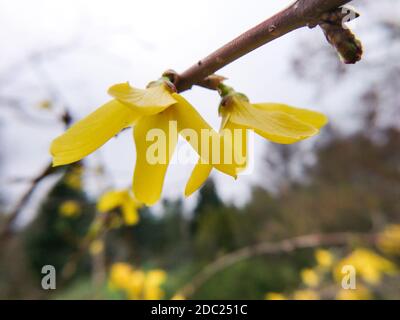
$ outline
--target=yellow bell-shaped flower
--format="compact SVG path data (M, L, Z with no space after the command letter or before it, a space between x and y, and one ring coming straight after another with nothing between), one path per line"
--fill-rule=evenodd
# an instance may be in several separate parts
M176 146L179 134L183 135L203 160L208 159L210 155L231 153L232 146L223 141L223 137L213 130L189 102L175 92L173 84L166 79L162 78L158 81L150 83L145 90L133 88L127 83L114 85L109 90L109 94L115 98L82 120L75 124L59 137L54 140L50 149L53 159L54 166L68 164L80 160L96 150L126 127L134 126L134 138L137 152L137 156L133 184L133 191L136 198L141 202L147 205L153 205L160 199L165 175ZM207 161L214 167L224 173L235 176L237 170L232 163L225 164L224 161ZM195 139L188 138L186 130L194 131ZM157 138L162 141L153 142ZM161 131L162 135L155 136ZM154 153L159 153L155 157Z
M102 213L108 212L115 209L120 208L121 210L123 219L126 225L134 225L138 223L139 219L138 209L144 206L134 198L128 190L116 190L107 192L101 196L97 204L97 209Z
M231 88L226 86L222 86L221 93L223 97L219 111L222 118L221 128L223 132L222 135L232 137L233 153L236 157L233 162L234 166L238 173L246 167L247 161L247 130L252 130L266 139L275 143L284 144L291 144L316 135L319 131L327 122L327 117L320 113L313 111L291 107L287 105L274 103L266 103L252 104L245 95L236 92ZM185 189L185 194L187 197L201 187L208 177L213 167L207 164L203 164L199 161L194 169ZM235 135L235 131L242 134Z

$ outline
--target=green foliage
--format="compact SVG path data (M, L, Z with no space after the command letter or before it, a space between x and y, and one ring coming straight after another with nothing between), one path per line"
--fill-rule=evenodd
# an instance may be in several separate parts
M71 187L69 180L71 175L75 175L75 166L71 168L52 190L40 208L37 219L25 232L25 244L29 262L35 275L40 276L43 265L53 265L57 270L61 271L72 255L78 251L83 239L94 216L94 207L87 200L85 195L79 187ZM72 201L79 203L80 212L78 216L74 217L65 217L60 214L60 206L67 201ZM83 259L79 273L88 271L88 263L86 259Z
M400 133L394 129L381 130L379 142L362 132L346 137L332 136L316 150L316 163L311 170L303 168L305 178L301 184L293 178L290 171L291 163L297 159L296 150L286 148L280 159L285 159L285 168L281 172L279 192L272 193L260 187L252 189L252 199L242 209L221 202L211 179L201 190L197 205L192 215L184 211L181 201L164 201L162 214L156 216L148 209L140 209L140 221L138 225L110 230L105 237L105 260L106 266L118 261L126 261L144 269L162 268L168 272L168 279L164 286L167 298L171 298L176 291L192 280L194 275L221 256L246 246L265 241L276 241L304 234L341 231L368 232L381 229L389 223L400 222L399 191L398 185L400 178L397 166L400 159ZM41 207L38 218L25 232L25 248L22 244L18 260L29 259L32 274L39 276L43 264L53 264L59 271L78 248L94 215L94 206L88 202L81 190L69 187L67 176L57 184ZM200 287L193 298L212 299L262 299L266 292L291 292L300 286L299 272L315 263L311 252L304 250L288 255L258 257L243 261L214 275ZM68 287L64 287L54 298L96 298L121 299L117 292L110 291L105 282L102 287L94 286L89 276L89 260L87 256L78 267L75 280ZM82 207L82 213L76 217L65 217L59 214L60 206L67 200L77 201ZM31 284L29 293L12 290L6 292L16 296L41 296ZM378 293L383 299L390 288ZM21 278L29 279L23 272L19 271ZM282 152L282 147L269 152Z
M249 259L236 264L219 273L202 286L195 295L194 298L205 299L262 299L266 292L283 292L292 290L299 285L299 280L298 275L301 268L305 266L304 262L300 254L289 257L273 257L265 258L261 257Z

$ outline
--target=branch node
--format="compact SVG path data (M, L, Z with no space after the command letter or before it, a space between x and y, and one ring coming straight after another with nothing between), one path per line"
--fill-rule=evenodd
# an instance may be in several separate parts
M212 90L216 90L217 92L220 86L227 78L223 76L214 74L212 74L204 79L200 82L196 84L196 85Z
M172 84L176 85L178 83L179 79L179 75L176 71L172 69L168 69L161 75L164 77L168 78L172 83Z

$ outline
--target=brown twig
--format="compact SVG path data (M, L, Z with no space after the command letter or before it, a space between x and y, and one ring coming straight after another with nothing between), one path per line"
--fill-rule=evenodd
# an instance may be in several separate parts
M351 2L351 0L298 0L287 8L276 14L255 27L249 30L200 61L179 75L174 83L179 93L180 92L186 91L196 84L202 85L206 78L232 62L273 40L278 38L290 32L305 26L313 26L317 25L321 17L325 12L330 11Z
M39 172L37 176L30 180L30 184L28 188L18 201L11 212L5 217L4 222L0 226L0 242L6 240L14 234L14 224L22 210L31 198L33 194L42 181L49 176L60 170L60 168L53 167L51 162L49 162L42 171ZM60 120L64 125L67 129L70 124L72 120L71 116L67 109L61 114Z
M13 232L14 228L14 222L16 221L19 214L31 197L39 183L55 171L51 164L48 164L37 176L31 180L31 184L27 190L22 196L17 203L11 213L8 214L3 225L1 226L0 233L0 240L4 240L9 237Z
M187 284L177 293L187 298L191 297L206 281L219 272L237 263L252 257L263 255L286 254L293 252L300 249L306 249L322 247L326 246L330 247L343 246L358 242L364 245L374 245L378 235L372 234L337 233L331 234L317 234L301 236L275 243L265 242L250 246L241 249L225 255L219 258L207 266L202 270Z
M63 268L61 272L62 285L70 280L75 273L80 261L88 252L93 242L99 239L104 238L110 229L110 221L115 213L114 211L111 211L107 213L101 213L97 212L96 216L92 222L85 237L82 240L77 251L76 251L69 257L68 261Z

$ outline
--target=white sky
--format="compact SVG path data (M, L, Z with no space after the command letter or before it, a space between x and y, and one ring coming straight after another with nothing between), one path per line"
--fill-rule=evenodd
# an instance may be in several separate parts
M128 1L19 0L15 1L0 0L0 42L2 46L0 57L0 94L21 98L26 111L43 120L39 123L24 119L17 113L3 107L0 117L0 134L2 149L2 185L9 193L8 197L9 203L27 187L24 183L10 184L10 179L35 175L50 159L48 148L51 140L62 131L62 126L54 121L54 115L45 111L38 111L34 105L49 97L42 82L50 81L71 107L76 118L81 118L109 99L106 93L108 87L115 83L129 81L132 85L140 87L157 78L165 70L171 68L182 71L225 43L284 7L293 1L228 0L224 1L207 0L199 1L176 0ZM290 76L289 59L297 48L297 38L306 36L321 42L321 46L327 45L320 30L303 29L270 43L218 72L231 79L228 83L246 94L255 102L275 101L334 114L328 104L317 106L313 104L313 92L309 87ZM94 165L100 158L106 165L114 187L127 187L131 181L135 156L133 143L130 132L126 132L108 143L87 160ZM219 173L213 174L217 179L219 192L226 200L241 204L249 197L249 184L260 182L267 183L262 173L264 142L256 137L253 171L235 182ZM214 128L218 128L219 120L217 114L218 96L213 92L198 88L184 94L198 109ZM170 168L164 188L165 196L174 198L182 194L192 166L175 165ZM37 74L27 60L34 52L47 51L63 47L60 53L56 50L38 66L48 79L38 79ZM96 184L88 183L89 190L99 192Z

